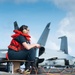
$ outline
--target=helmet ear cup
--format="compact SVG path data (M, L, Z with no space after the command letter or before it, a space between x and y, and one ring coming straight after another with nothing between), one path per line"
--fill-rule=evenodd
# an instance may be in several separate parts
M23 31L23 33L27 33L26 29L23 29L22 33Z

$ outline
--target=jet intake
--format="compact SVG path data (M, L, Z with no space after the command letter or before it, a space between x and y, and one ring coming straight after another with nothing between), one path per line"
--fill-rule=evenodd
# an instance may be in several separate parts
M39 50L39 56L40 56L45 52L45 48L44 47L40 47Z

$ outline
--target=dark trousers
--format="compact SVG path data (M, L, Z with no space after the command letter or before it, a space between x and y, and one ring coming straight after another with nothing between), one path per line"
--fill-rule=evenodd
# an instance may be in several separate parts
M9 49L8 50L8 55L9 59L14 60L26 60L33 61L35 58L36 50L33 48L29 50L23 50L17 51Z
M33 61L32 64L33 65L34 64L36 51L33 47L32 49L28 50L23 50L17 51L9 49L8 50L8 56L10 60L24 60ZM27 61L26 66L28 69L31 64L30 62L29 62L28 63Z

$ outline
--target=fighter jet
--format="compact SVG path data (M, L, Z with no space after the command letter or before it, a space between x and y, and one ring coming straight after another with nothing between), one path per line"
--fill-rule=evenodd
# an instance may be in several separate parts
M45 47L46 43L50 30L50 23L51 25L50 21L46 26L41 35L38 41L36 42L41 45L41 47L38 51L38 49L36 49L36 61L37 65L36 63L37 67L39 65L51 64L50 61L55 60L65 59L68 60L74 59L74 57L69 55L68 52L68 46L67 41L67 37L65 36L60 37L61 39L61 43L60 50L57 51L55 50L46 49ZM0 49L0 59L1 61L4 57L5 58L7 50L8 49ZM18 29L19 27L17 23L17 21L15 21L14 24L14 29Z
M38 58L44 58L44 61L39 65L60 65L64 66L69 65L73 65L74 63L74 61L73 61L75 58L75 57L74 57L70 55L69 56L68 50L68 46L67 37L65 36L60 37L58 38L61 39L60 50L56 50L46 49L44 50L47 51Z

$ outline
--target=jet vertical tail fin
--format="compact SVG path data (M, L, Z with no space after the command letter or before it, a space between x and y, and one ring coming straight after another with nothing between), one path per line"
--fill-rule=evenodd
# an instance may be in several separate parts
M50 29L49 30L50 24L51 23L48 23L42 33L37 43L41 45L41 46L45 46L48 36ZM39 56L40 56L45 52L45 48L43 47L41 47L39 51Z
M67 38L66 36L63 36L58 38L61 38L61 42L60 49L62 51L66 54L68 54L68 49Z
M47 39L50 29L49 30L50 24L51 23L48 23L44 30L37 43L43 46L45 46Z
M16 21L14 23L14 28L15 30L19 29L19 27Z
M36 59L35 59L37 67L38 67L38 64L43 62L45 60L43 59L45 58L39 59L39 55L40 56L45 52L45 48L43 46L45 46L48 36L50 30L49 27L50 27L50 23L48 23L41 35L37 43L41 45L42 47L38 50L36 48Z

